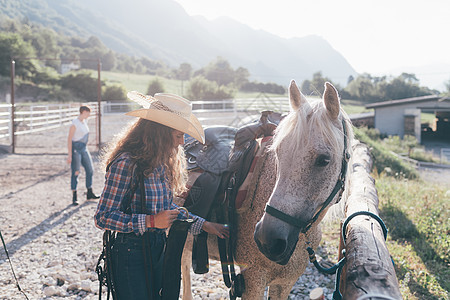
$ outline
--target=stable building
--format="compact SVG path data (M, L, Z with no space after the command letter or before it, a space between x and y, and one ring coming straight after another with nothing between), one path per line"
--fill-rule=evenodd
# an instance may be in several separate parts
M378 129L382 134L391 135L397 135L403 138L404 135L414 135L420 143L423 137L428 136L445 140L450 140L450 97L443 97L436 95L425 96L373 103L365 106L369 109L374 109L374 127ZM434 123L429 126L421 124L421 113L432 113L436 117Z

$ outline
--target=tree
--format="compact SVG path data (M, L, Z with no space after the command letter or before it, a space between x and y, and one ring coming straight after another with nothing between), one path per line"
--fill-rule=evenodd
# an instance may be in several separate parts
M234 94L234 90L230 87L224 86L220 86L215 82L207 79L201 76L195 76L189 83L188 98L192 100L217 100L228 99L232 98Z
M176 79L183 80L188 80L191 78L192 70L192 66L188 63L182 63L176 71L176 76L175 74Z
M419 81L416 76L415 74L409 73L402 73L399 77L403 79L407 82L411 84L414 83L418 83Z
M108 101L123 101L127 99L126 92L126 90L124 86L120 84L116 84L109 86L105 87L102 97L103 100Z
M92 77L91 77L90 73L79 73L77 74L69 74L61 78L60 83L61 81L61 87L70 91L76 97L83 101L93 101L97 99L97 79Z
M351 83L354 79L353 75L350 75L347 80L347 85Z
M210 81L216 82L219 86L223 85L227 85L234 82L234 71L231 67L228 61L223 58L219 57L216 60L208 64L204 69L204 77Z
M146 66L146 73L149 74L156 74L156 70L166 67L160 62L154 61L149 59L145 57L141 57L140 61L145 68Z
M111 50L102 56L101 60L102 66L102 70L107 71L114 69L116 62L116 58L113 52Z
M153 96L157 93L161 93L165 92L165 89L163 84L161 80L157 77L156 77L151 81L150 82L147 90L147 94Z
M311 88L311 81L309 80L304 80L301 85L300 91L301 90L303 94L307 95L311 95L313 92Z
M103 43L102 43L100 39L94 36L91 36L81 47L86 49L89 48L105 49L105 47Z
M345 94L350 98L360 100L366 102L372 102L390 100L399 99L429 95L437 92L424 87L419 87L418 80L414 74L404 73L394 78L388 78L385 76L377 77L373 77L369 74L366 73L359 76L356 79L349 83L345 89Z
M446 94L450 96L450 81L449 79L446 83L445 81L446 93Z
M273 83L261 83L254 81L256 82L247 82L243 84L242 85L240 89L241 91L250 92L270 93L277 94L281 94L279 95L285 94L286 91L284 87L280 85Z
M234 84L238 90L239 89L240 89L242 85L243 85L249 82L250 73L249 72L246 68L240 67L236 69L234 73L235 73L234 78Z
M35 51L32 46L30 42L25 42L19 34L15 33L8 33L0 32L0 76L10 76L10 62L12 57L35 57ZM26 78L31 78L33 73L37 70L37 63L32 60L24 60L16 59L15 70L16 75Z
M320 96L324 93L325 87L325 82L332 82L329 78L325 77L322 76L322 72L319 71L313 74L313 78L311 82L311 89L315 92Z

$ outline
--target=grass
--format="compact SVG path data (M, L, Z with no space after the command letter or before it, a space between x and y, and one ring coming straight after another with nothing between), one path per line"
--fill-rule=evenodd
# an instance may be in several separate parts
M128 92L134 90L145 93L147 90L149 83L157 77L163 84L167 92L173 93L181 95L185 95L188 87L188 82L183 82L179 80L164 78L159 76L144 74L137 74L121 73L106 71L102 71L101 75L101 79L107 82L108 85L113 84L122 84ZM364 104L353 100L342 100L341 102L345 111L349 114L354 114L373 111L365 108ZM237 91L234 98L252 98L254 99L263 97L276 98L283 97L288 98L287 94L282 95L276 94L253 92L247 92ZM98 72L93 72L92 75L96 78Z
M374 176L380 202L379 206L380 216L386 224L389 230L389 237L386 244L394 260L396 273L404 299L448 299L450 288L450 240L449 236L450 228L449 214L450 206L450 184L446 187L426 182L388 177L383 174Z
M341 101L342 106L346 113L350 115L352 114L356 114L369 112L373 112L373 109L366 109L364 104L358 101L352 100L345 100L345 99Z
M379 214L389 230L386 244L395 264L395 270L403 300L439 300L449 299L450 285L450 182L446 185L439 185L418 179L407 179L413 177L405 175L411 171L405 165L395 162L384 145L377 140L372 140L368 134L357 129L355 135L370 146L375 166L379 165L380 174L375 167L371 175L375 179L379 202ZM324 223L324 242L326 248L337 249L339 240L339 222L333 223ZM383 166L396 164L397 172L385 172ZM330 256L332 261L336 261L333 252Z
M450 183L447 187L417 180L410 180L388 176L384 173L378 174L371 174L376 180L376 184L379 200L379 214L389 230L386 244L394 262L396 275L401 293L404 300L439 300L449 299L450 285L450 240L449 236L450 228L449 214L450 192ZM323 243L329 249L337 249L339 240L339 222L325 223ZM337 252L324 257L335 262Z
M405 156L418 161L425 162L440 163L440 157L435 157L431 151L426 151L424 146L419 144L416 138L412 136L406 136L402 139L398 136L382 136L377 129L357 128L355 132L357 138L375 149L374 151L382 152L387 155L390 150L400 155ZM387 162L383 165L381 170L377 160L376 162L376 166L379 171L383 171L385 167L390 167L389 165L393 163L397 172L398 167L405 168L404 166L398 166L398 163L393 161ZM407 173L415 172L407 170Z
M418 173L412 166L396 157L390 153L390 149L386 147L380 139L376 135L374 131L365 129L355 128L354 130L356 138L370 147L372 156L374 157L374 167L376 171L389 173L393 175L403 177L403 178L414 179L419 177Z
M188 87L188 82L175 79L170 79L155 75L141 74L118 73L116 72L103 71L101 74L102 80L107 81L107 84L122 84L127 91L135 90L141 92L146 93L149 83L157 77L162 83L165 89L165 92L173 93L181 95L185 95L187 91ZM235 98L255 98L264 96L269 97L287 97L286 95L270 94L271 93L263 94L256 92L244 92L238 91L235 96ZM96 71L93 75L97 76Z
M101 74L102 80L106 81L113 84L122 84L127 91L131 91L135 90L146 94L148 87L149 83L157 77L162 83L167 92L179 94L183 94L181 89L185 90L187 86L186 82L182 83L182 81L173 79L169 79L158 76L145 74L119 73L115 72L103 71Z

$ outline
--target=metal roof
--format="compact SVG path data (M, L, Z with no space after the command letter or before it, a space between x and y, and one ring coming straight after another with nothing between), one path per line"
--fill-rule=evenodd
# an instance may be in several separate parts
M366 105L366 108L377 108L381 107L390 106L400 105L419 102L423 102L440 101L450 100L450 97L444 97L437 95L429 95L427 96L416 97L410 98L400 99L396 100L392 100L380 102L373 103Z

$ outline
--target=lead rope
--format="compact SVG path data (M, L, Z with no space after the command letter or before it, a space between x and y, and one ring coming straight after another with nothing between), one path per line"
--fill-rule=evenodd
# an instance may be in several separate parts
M0 237L2 241L3 246L8 260L10 265L11 270L16 283L16 286L20 292L24 295L27 300L29 299L25 293L21 288L19 284L18 280L15 274L11 260L9 256L9 254L3 237L1 231L0 232Z
M316 267L319 272L326 274L332 274L336 273L335 288L333 295L333 300L343 300L342 295L340 292L340 280L342 269L345 264L346 260L346 253L345 249L342 250L343 258L336 264L329 268L325 268L321 266L319 262L317 262L314 250L309 246L309 242L307 242L307 249L309 256L310 262ZM371 217L378 221L383 231L384 237L386 241L388 231L385 224L379 216L371 212L367 211L359 211L350 215L344 222L342 229L342 233L343 243L346 247L346 228L350 220L355 217L359 215L366 215ZM379 297L383 297L386 299L392 299L391 297L385 296L376 296ZM363 299L367 299L367 295L365 295L357 300Z

